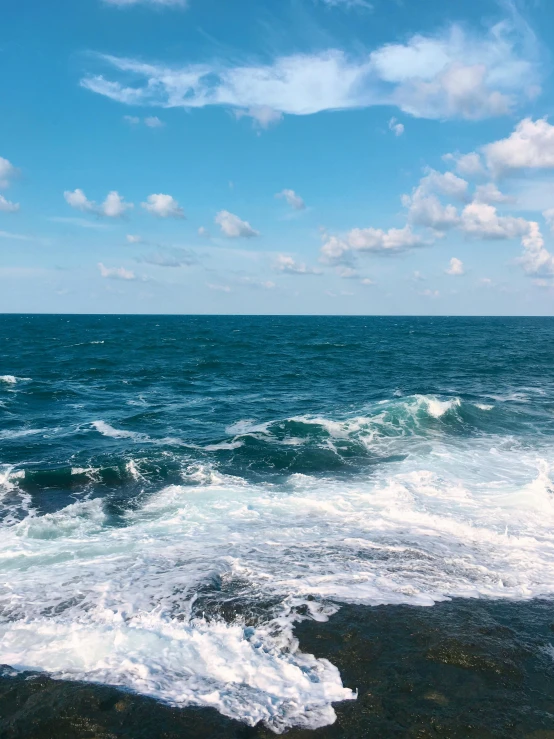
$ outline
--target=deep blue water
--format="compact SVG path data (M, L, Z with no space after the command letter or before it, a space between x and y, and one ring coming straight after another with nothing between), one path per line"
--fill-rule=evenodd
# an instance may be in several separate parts
M45 671L57 677L116 685L177 705L208 705L250 724L263 720L276 731L291 726L318 727L334 720L333 702L354 697L334 665L299 650L293 636L293 625L303 618L328 619L342 604L427 606L454 597L522 601L554 594L554 318L0 316L0 665ZM233 618L223 617L228 603L239 604Z

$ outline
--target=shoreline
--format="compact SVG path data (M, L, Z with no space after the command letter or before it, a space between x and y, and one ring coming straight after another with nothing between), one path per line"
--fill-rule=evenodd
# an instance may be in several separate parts
M554 639L554 612L552 599L520 602L458 599L430 607L341 605L340 610L327 622L303 621L294 629L302 650L330 660L340 670L344 685L358 690L358 699L334 705L338 717L334 724L314 730L293 728L282 735L293 739L357 739L361 737L473 738L504 737L527 739L554 739L554 649L550 646ZM161 704L155 700L107 686L55 680L45 675L25 673L10 677L5 669L0 681L0 739L176 739L180 737L235 739L267 739L278 735L261 725L252 728L223 716L214 709L188 707L182 710Z

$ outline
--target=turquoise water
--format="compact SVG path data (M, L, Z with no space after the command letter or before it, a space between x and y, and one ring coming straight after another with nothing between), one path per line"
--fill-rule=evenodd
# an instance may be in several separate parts
M125 317L1 316L0 325L0 663L69 680L112 685L177 706L208 706L252 726L261 720L274 731L332 724L337 702L357 699L332 660L300 650L293 630L302 620L328 621L343 605L428 607L454 597L522 601L554 595L554 320L546 318Z

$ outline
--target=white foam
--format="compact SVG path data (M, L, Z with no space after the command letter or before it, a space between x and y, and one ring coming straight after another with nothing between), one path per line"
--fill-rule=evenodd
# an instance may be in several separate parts
M10 385L14 385L21 381L30 381L30 378L24 377L17 377L13 375L0 375L0 382Z
M123 438L139 440L146 440L149 438L144 434L126 430L117 429L103 420L93 421L91 425L100 433L105 436L118 439L123 439Z
M401 461L373 468L371 475L339 480L295 474L283 485L254 485L201 464L183 470L183 484L165 487L125 514L125 525L115 528L99 499L83 501L48 515L31 515L0 530L0 613L0 662L21 668L46 670L59 677L112 683L179 705L212 705L226 715L254 724L261 719L278 732L293 724L313 728L334 720L332 702L350 697L333 665L300 652L292 631L298 604L311 604L312 617L325 618L331 611L317 605L324 601L427 605L456 596L519 599L554 595L554 448L545 446L532 453L510 440L497 439L493 453L490 440L483 437L421 445ZM193 618L193 601L217 579L213 597L220 597L236 583L246 598L282 604L255 627L248 627L238 618L231 624L212 617Z

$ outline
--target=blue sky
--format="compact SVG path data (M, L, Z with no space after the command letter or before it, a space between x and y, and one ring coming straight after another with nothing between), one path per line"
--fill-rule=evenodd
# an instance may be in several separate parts
M520 2L409 0L85 0L7 1L0 26L0 100L0 312L491 314L553 314L554 298L554 139L552 63L554 8L547 0Z

